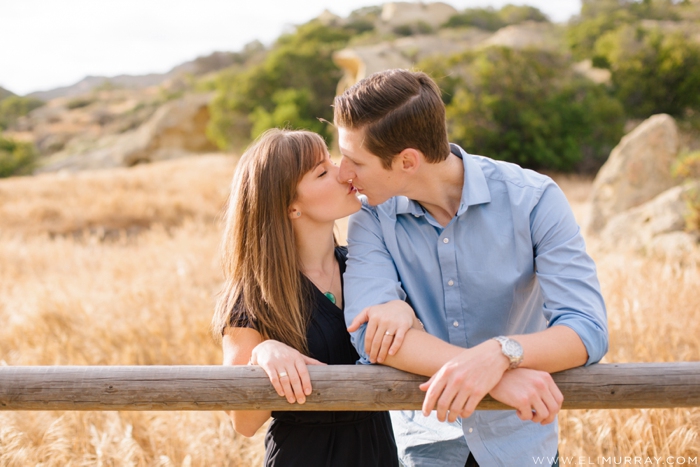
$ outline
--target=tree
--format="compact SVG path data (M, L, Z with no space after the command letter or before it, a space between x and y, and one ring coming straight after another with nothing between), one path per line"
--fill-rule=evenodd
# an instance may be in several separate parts
M623 103L628 114L633 117L646 118L655 113L666 113L676 116L682 116L686 109L700 110L700 46L679 32L665 34L660 29L646 29L638 26L626 25L606 34L596 42L596 54L603 58L602 63L610 68L616 95Z
M461 69L462 80L456 84L454 74L448 75L452 81L449 86L454 94L447 106L448 127L451 140L463 146L467 151L516 163L529 168L570 171L576 168L594 170L600 166L621 136L624 123L622 106L605 88L574 74L566 56L557 53L535 50L517 50L501 47L490 48L457 56L448 61L448 66Z
M333 52L345 46L355 30L349 27L326 25L314 20L279 38L263 62L244 71L221 75L216 86L217 94L210 107L212 116L208 130L210 137L222 148L240 145L271 126L285 126L293 128L306 128L317 132L327 139L331 136L331 129L325 124L320 123L319 119L332 120L332 103L342 72L333 63L331 57Z

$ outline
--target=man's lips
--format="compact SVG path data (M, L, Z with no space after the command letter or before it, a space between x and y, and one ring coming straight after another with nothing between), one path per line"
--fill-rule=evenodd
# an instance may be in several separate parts
M357 192L358 191L359 191L355 186L351 185L350 186L348 190L348 194Z

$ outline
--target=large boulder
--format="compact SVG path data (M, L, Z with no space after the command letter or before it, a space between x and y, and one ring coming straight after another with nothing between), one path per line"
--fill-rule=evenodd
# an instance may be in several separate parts
M61 170L73 171L80 170L132 166L137 164L186 156L216 150L215 146L206 138L206 128L209 118L208 102L213 98L211 94L189 95L169 102L160 107L150 119L136 129L117 135L106 135L82 151L71 147L52 156L37 172L51 172Z
M590 234L598 234L612 217L622 212L645 203L678 183L671 174L671 168L679 150L679 140L677 127L673 118L665 114L652 116L623 138L600 170L594 182L591 197L591 211L588 217L589 222L586 230Z
M700 181L693 181L680 186L676 186L660 194L651 200L641 205L616 215L609 220L599 236L601 248L605 250L613 250L628 249L640 252L657 254L663 256L682 256L687 254L697 247L697 235L685 232L686 218L689 213L687 197L700 191Z

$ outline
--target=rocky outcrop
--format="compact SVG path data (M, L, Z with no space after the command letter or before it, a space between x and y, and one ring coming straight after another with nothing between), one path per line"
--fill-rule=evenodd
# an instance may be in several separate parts
M677 126L673 118L665 114L659 114L649 118L623 138L600 170L594 182L591 198L591 208L588 225L586 229L589 234L596 234L602 231L609 219L618 214L647 202L661 193L677 184L669 171L679 151L679 143Z
M559 48L562 40L559 29L555 25L541 22L528 21L526 22L507 26L500 29L482 43L481 46L498 46L507 47L515 49L534 48L546 50L555 50Z
M593 67L591 59L586 59L573 65L573 69L575 72L598 84L608 84L611 80L611 70Z
M698 239L696 235L684 231L689 210L687 199L689 195L700 191L700 181L694 181L665 191L646 203L613 216L608 222L600 234L601 245L603 249L630 249L640 252L651 253L662 256L680 257L691 252L696 247Z
M431 28L436 29L447 21L452 16L459 12L453 7L445 3L437 2L433 3L411 2L392 2L384 4L378 25L377 26L380 31L391 32L396 28L402 26L409 26L417 24L424 24Z
M336 52L333 56L333 61L344 71L344 75L339 84L337 90L339 94L362 79L376 72L393 68L409 68L419 61L429 56L440 55L449 55L476 47L492 34L478 29L463 29L453 30L447 29L433 35L416 35L371 45L348 48Z
M344 76L339 83L337 91L340 93L360 80L376 72L393 68L409 68L428 56L447 56L481 47L500 46L515 48L534 47L548 50L557 47L561 41L560 30L554 25L538 22L526 22L505 27L495 33L475 28L452 28L442 29L434 34L415 35L371 45L350 47L336 52L333 57L334 62L344 71ZM414 6L406 11L416 11L423 4L409 4ZM441 4L430 4L422 6L437 5ZM406 14L402 18L411 17Z
M88 148L81 151L71 147L52 156L37 172L48 172L62 170L72 171L90 169L132 166L136 164L180 157L215 150L213 144L207 139L205 131L209 118L208 104L213 95L192 95L166 103L159 108L148 121L136 129L122 134L104 136Z

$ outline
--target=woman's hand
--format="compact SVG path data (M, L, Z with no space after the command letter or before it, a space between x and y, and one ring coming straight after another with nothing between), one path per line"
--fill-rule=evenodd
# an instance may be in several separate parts
M356 317L348 328L348 332L355 332L363 323L367 323L365 338L365 351L369 356L370 361L381 363L386 359L387 355L395 355L401 346L408 330L412 328L423 330L422 323L417 318L413 310L405 301L395 300L381 305L377 305L366 308Z
M265 340L256 346L252 352L249 364L260 365L266 372L273 386L279 395L287 398L289 403L297 402L301 404L305 403L306 397L312 393L312 387L306 365L326 365L321 362L305 355L285 344L275 340Z

